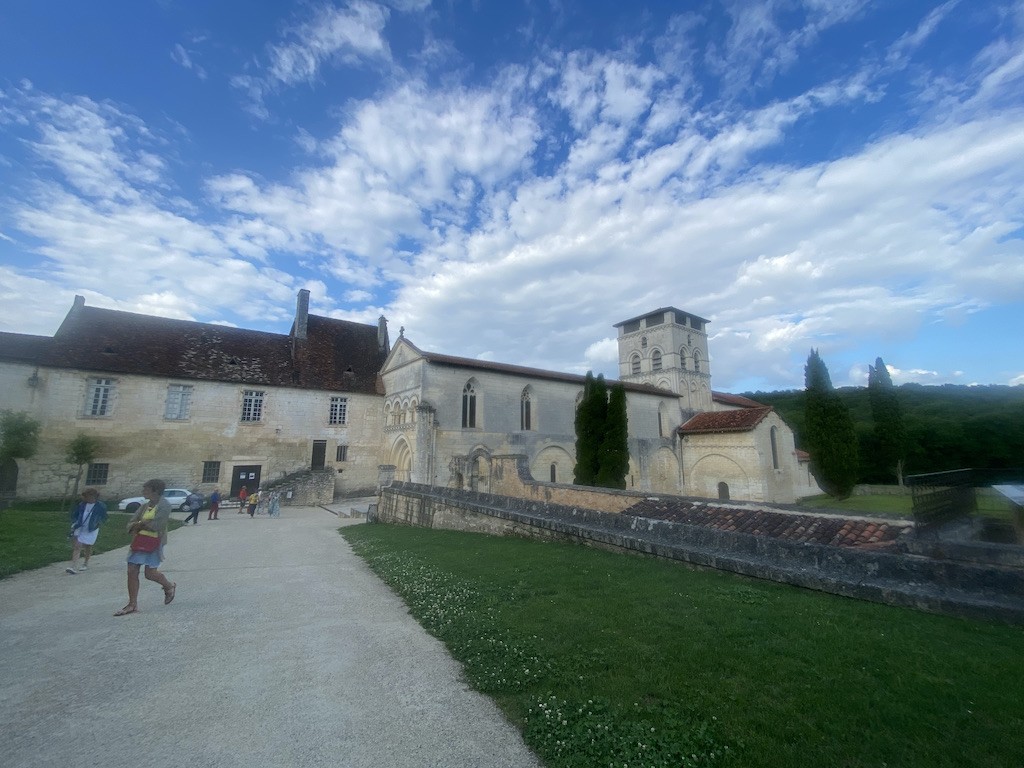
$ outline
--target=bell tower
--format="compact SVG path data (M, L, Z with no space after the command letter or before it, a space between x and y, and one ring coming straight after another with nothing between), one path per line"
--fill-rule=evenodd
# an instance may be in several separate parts
M649 384L679 393L681 406L685 411L698 412L712 410L710 368L706 328L708 320L672 307L666 307L614 324L618 331L619 378L623 381Z

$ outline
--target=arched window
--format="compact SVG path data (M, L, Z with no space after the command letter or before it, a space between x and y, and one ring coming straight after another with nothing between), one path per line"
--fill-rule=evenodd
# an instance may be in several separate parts
M719 500L729 500L729 487L727 483L723 482L718 482L718 496Z
M693 354L693 363L695 372L701 372L701 356L699 351L695 350Z
M641 373L641 359L639 354L632 355L630 360L631 372L632 375L637 375Z
M685 346L680 348L679 353L680 366L683 370L687 370L687 350Z
M531 388L527 387L523 389L521 396L521 424L520 429L524 431L528 431L532 429L532 399L530 389Z
M779 462L777 438L777 428L772 425L770 432L770 439L772 458L773 469L779 469Z
M658 371L662 370L662 355L659 350L655 349L652 353L652 371Z
M393 414L392 413L392 407L390 403L386 403L384 410L384 425L389 427L392 423Z
M555 463L551 463L550 468L550 482L554 483L557 482L557 466Z
M473 380L469 380L466 384L463 391L462 402L462 428L475 428L477 423L476 414L476 393Z

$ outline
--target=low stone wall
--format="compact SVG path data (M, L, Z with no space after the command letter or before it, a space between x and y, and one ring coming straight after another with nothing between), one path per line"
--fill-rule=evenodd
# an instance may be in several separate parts
M492 494L547 504L575 506L612 513L621 512L649 495L633 491L618 490L542 482L533 480L525 456L517 455L498 455L490 457L490 488Z
M1024 624L1024 570L925 558L898 551L880 551L795 543L783 540L529 500L397 482L383 490L373 519L383 522L575 542L612 550L655 556L841 595L939 613Z
M310 470L288 477L276 482L265 485L263 489L279 491L281 504L287 506L317 506L333 503L335 489L334 472L328 469L324 470Z

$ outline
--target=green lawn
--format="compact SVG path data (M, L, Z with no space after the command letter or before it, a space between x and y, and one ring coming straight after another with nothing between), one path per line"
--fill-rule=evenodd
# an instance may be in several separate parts
M875 516L912 519L913 515L912 497L908 494L898 495L869 494L853 496L843 500L837 500L825 494L802 499L798 502L800 506L812 509L835 510L857 515ZM991 490L992 489L978 489L976 496L976 508L975 515L1009 521L1013 519L1013 506L1008 500Z
M67 534L70 530L70 518L66 512L54 511L60 505L47 502L33 502L0 512L0 579L22 571L37 568L58 562L70 561L72 546ZM109 513L108 519L101 529L96 543L93 548L94 554L129 545L130 538L125 529L131 514L114 511ZM171 520L171 530L182 525L179 521Z
M890 766L1016 768L1024 764L1024 634L1020 628L936 616L708 571L694 571L669 562L608 553L578 546L377 524L341 529L355 550L407 602L413 615L462 662L471 685L494 698L550 768L609 766Z
M826 495L821 495L804 498L798 502L800 506L811 508L820 508L824 511L831 510L837 510L853 514L912 518L912 499L910 495L889 495L875 494L853 496L842 500L838 500Z

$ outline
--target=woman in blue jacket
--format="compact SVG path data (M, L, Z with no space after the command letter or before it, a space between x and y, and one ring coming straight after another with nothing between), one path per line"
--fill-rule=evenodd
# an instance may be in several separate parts
M92 550L98 536L99 527L107 518L107 510L103 502L98 500L98 491L93 488L87 488L81 494L82 500L76 507L72 516L72 532L73 550L71 562L71 566L66 569L67 573L73 575L87 569ZM78 563L80 553L85 557L80 568Z

